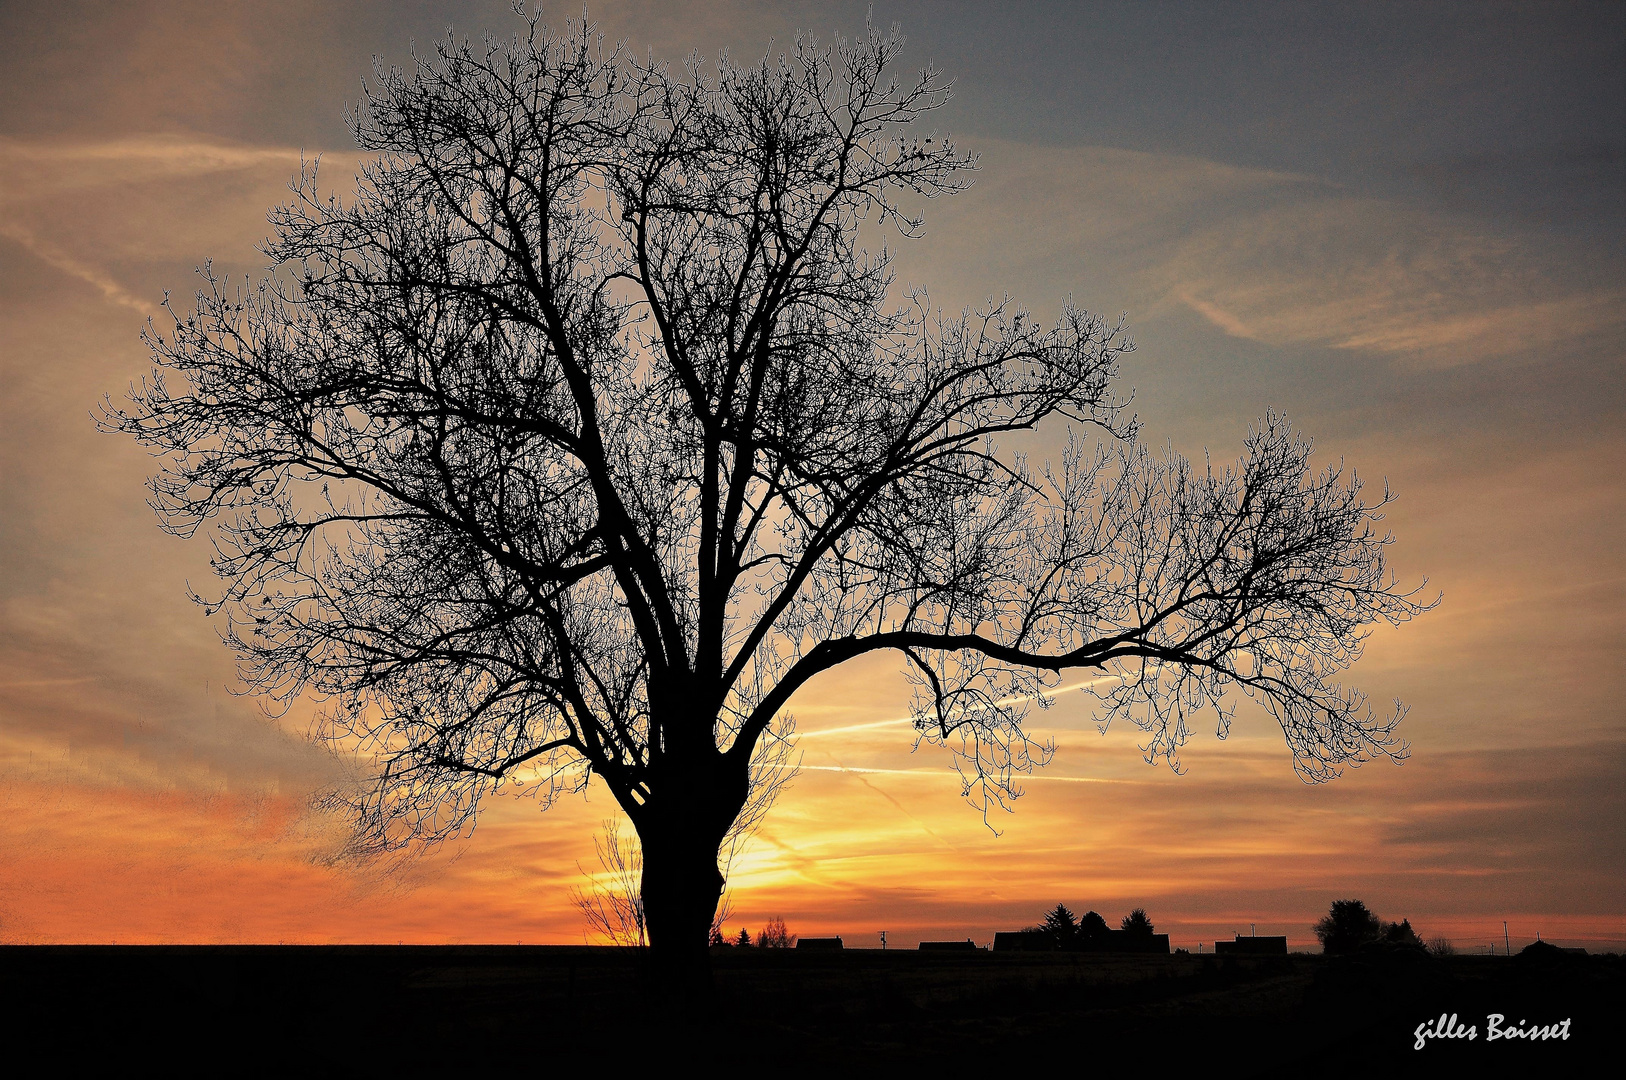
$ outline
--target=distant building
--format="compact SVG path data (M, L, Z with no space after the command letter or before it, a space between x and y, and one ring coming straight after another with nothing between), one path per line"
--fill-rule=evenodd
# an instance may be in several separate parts
M1165 955L1170 955L1170 942L1168 934L1155 934L1147 935L1121 930L1109 930L1105 937L1093 951L1101 951L1115 953L1143 953Z
M820 938L802 937L797 940L796 949L824 950L840 950L844 948L841 936Z
M976 951L977 947L971 938L960 941L920 941L918 950L925 951Z
M1219 955L1260 955L1283 956L1288 955L1287 940L1286 936L1245 936L1237 934L1234 941L1216 941L1215 946L1215 953Z
M994 951L1053 951L1057 948L1053 937L1046 932L1035 930L1022 930L1024 931L996 932L993 944Z

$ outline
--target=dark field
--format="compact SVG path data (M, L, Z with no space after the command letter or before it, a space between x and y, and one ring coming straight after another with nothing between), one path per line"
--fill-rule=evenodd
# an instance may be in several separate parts
M1217 1066L1246 1075L1356 1075L1376 1067L1425 1074L1472 1063L1476 1075L1580 1065L1584 1054L1618 1058L1624 963L1619 957L1458 957L1440 960L1417 956L1243 958L852 951L713 950L717 1000L698 1027L676 1036L649 1021L641 958L623 950L567 946L233 947L12 946L0 948L1 1029L12 1049L37 1045L63 1060L152 1061L230 1071L360 1063L378 1071L451 1060L476 1069L494 1064L543 1065L562 1053L611 1066L655 1054L677 1061L707 1058L776 1072L876 1068L905 1063L945 1065L1066 1063L1086 1070L1139 1059L1150 1073ZM1486 1015L1492 1011L1533 1026L1572 1019L1568 1041L1485 1041ZM1435 1040L1414 1051L1414 1029L1444 1012L1478 1028L1477 1039Z

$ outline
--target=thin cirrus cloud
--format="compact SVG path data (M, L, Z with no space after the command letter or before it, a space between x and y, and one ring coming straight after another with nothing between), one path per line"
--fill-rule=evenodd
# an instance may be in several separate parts
M1179 243L1152 275L1166 282L1168 295L1192 308L1226 334L1279 346L1317 346L1384 353L1432 368L1470 364L1617 337L1626 325L1626 290L1567 284L1532 260L1516 238L1482 235L1379 200L1347 198L1332 194L1219 221Z
M972 190L932 208L930 256L905 244L896 249L905 280L948 282L953 305L976 303L990 286L955 273L955 265L1021 284L1043 304L1075 289L1097 307L1130 309L1141 321L1184 306L1228 336L1279 346L1373 351L1422 368L1452 367L1618 339L1626 324L1626 290L1576 270L1574 251L1535 235L1355 193L1329 182L1300 174L1225 164L1201 158L1104 147L1052 147L978 139L983 171ZM967 256L944 265L943 249Z
M18 243L44 263L91 286L112 303L144 316L156 313L162 289L148 287L148 272L154 264L205 258L211 250L235 264L254 260L253 246L267 234L266 209L289 198L289 178L318 154L292 148L251 146L173 135L70 141L0 137L0 234Z
M153 314L153 307L134 296L109 274L96 265L81 259L51 240L40 236L19 221L13 220L0 220L0 234L15 241L46 264L94 287L110 302L143 315Z

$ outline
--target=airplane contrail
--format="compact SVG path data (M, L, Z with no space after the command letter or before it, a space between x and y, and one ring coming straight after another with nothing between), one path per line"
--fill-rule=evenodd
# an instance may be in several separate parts
M912 720L911 716L903 717L796 733L795 740L801 740L858 731L891 727L900 724L909 724ZM1104 676L1058 687L1043 693L1052 696L1106 682L1118 680L1119 676ZM1034 694L1020 694L1002 699L995 704L1004 705L1033 700L1040 695ZM973 710L987 708L987 706L975 706Z

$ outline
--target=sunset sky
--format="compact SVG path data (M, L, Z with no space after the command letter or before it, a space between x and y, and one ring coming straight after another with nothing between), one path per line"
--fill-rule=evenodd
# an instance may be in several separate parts
M1226 461L1267 407L1281 409L1316 442L1319 462L1345 460L1375 487L1393 486L1391 562L1404 585L1427 581L1444 602L1411 625L1377 630L1349 679L1378 701L1405 700L1410 761L1371 763L1323 786L1302 784L1271 718L1245 703L1227 740L1202 732L1183 753L1184 775L1144 763L1133 726L1099 732L1079 692L1032 716L1029 731L1059 745L1010 812L984 819L963 801L947 755L910 746L909 687L890 658L837 669L793 700L804 767L731 870L732 931L781 915L793 933L842 935L849 946L973 937L1029 924L1058 902L1117 920L1139 906L1183 948L1256 927L1303 949L1331 900L1348 897L1467 950L1534 937L1619 951L1626 937L1626 5L1612 4L1168 4L875 2L875 21L902 23L911 66L933 62L957 82L937 124L982 157L973 189L929 207L926 237L898 249L898 279L953 311L1007 293L1047 319L1066 301L1128 319L1137 348L1123 369L1148 443ZM398 65L443 33L511 35L518 20L496 3L9 3L0 8L7 58L0 76L0 942L582 942L585 926L569 895L593 868L593 835L617 810L602 787L541 813L525 799L490 800L472 837L399 870L338 860L346 823L311 807L347 765L306 737L309 702L275 724L237 695L232 658L186 589L210 585L208 544L164 536L144 500L153 463L131 439L97 433L91 412L151 367L138 333L169 291L184 312L204 259L236 275L264 269L254 246L304 154L336 181L358 160L343 119L376 55ZM591 5L605 36L677 61L692 51L753 59L797 36L862 32L866 3L622 3ZM550 23L581 14L569 4L545 9Z

